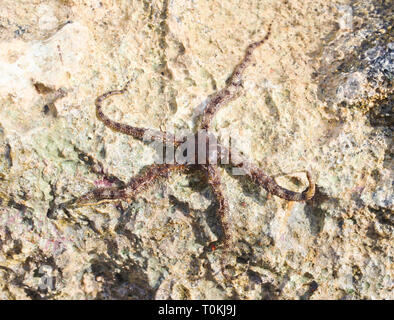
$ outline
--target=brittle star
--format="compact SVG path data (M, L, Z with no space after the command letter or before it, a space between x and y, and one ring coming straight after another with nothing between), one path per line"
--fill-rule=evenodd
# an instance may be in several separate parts
M229 240L228 225L226 218L229 208L227 200L221 188L221 180L218 167L226 156L229 164L234 167L241 168L245 174L255 183L266 189L268 193L290 201L305 201L311 199L315 192L315 185L309 172L305 170L309 185L303 192L299 193L284 188L277 184L273 178L267 175L259 168L240 155L236 150L230 150L217 142L215 146L215 152L212 154L212 146L209 146L209 135L206 135L205 142L196 144L196 148L191 161L186 163L180 163L175 158L173 163L155 164L148 167L144 172L133 178L125 187L103 187L95 189L71 201L64 203L62 207L90 205L108 201L134 199L138 193L154 183L161 177L167 178L172 171L181 171L191 167L205 172L209 183L218 204L218 213L223 231L222 237L214 243L225 243ZM210 96L202 117L200 127L204 131L208 131L213 117L221 107L238 97L242 89L242 74L251 62L252 52L267 40L271 32L270 24L267 33L263 39L248 45L244 56L231 75L227 80L224 88ZM176 148L186 141L182 139L177 139L174 134L144 128L136 127L114 121L104 114L102 107L103 101L111 96L125 93L130 82L129 80L121 90L110 91L98 97L95 102L97 118L112 130L125 134L142 141L146 141L146 136L150 136L154 140ZM203 146L205 159L197 159ZM197 132L193 137L198 140Z

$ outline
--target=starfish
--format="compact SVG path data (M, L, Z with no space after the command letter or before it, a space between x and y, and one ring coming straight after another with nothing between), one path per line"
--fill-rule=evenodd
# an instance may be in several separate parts
M193 151L187 150L181 155L186 156L187 160L175 157L165 163L153 164L137 176L133 177L127 185L112 187L103 187L92 190L81 196L59 205L63 207L93 205L98 203L116 200L132 200L143 190L156 182L158 178L167 178L171 172L189 169L201 170L206 173L207 180L217 201L218 206L217 210L223 231L223 235L216 243L226 243L229 239L228 225L226 218L229 208L227 200L222 190L220 173L218 169L219 165L227 164L239 169L255 183L263 187L268 193L290 201L305 201L311 199L315 193L315 185L309 172L305 170L309 185L303 192L299 193L284 188L277 184L273 178L269 176L234 149L230 149L218 142L209 131L212 119L219 109L239 96L242 90L243 82L242 76L244 71L251 62L252 54L255 49L260 46L269 38L271 30L270 24L267 33L262 40L250 44L247 48L243 58L226 81L224 88L213 94L208 98L208 102L203 112L199 130L187 138L178 138L173 134L152 129L136 127L114 121L105 114L102 109L102 102L112 96L126 93L130 79L122 89L107 92L98 97L95 102L97 118L106 126L114 131L131 136L136 139L143 141L155 141L163 144L164 150L176 150L192 140L196 146Z

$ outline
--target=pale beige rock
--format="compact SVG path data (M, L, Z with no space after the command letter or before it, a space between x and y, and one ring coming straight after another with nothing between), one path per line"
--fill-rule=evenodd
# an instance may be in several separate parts
M31 1L23 3L5 0L0 5L0 299L46 298L51 299L223 299L393 299L393 254L392 63L391 8L384 8L376 1L262 1L258 0L144 1ZM267 195L265 190L220 168L224 190L230 205L229 219L232 245L227 252L206 250L206 246L220 234L213 195L201 174L175 174L140 194L132 204L106 204L69 210L69 214L51 211L57 204L109 183L92 170L92 162L100 160L107 173L126 182L144 167L153 163L155 155L149 146L110 130L95 118L94 99L108 90L121 88L128 79L132 80L129 91L105 104L105 110L112 118L130 124L175 132L194 130L208 96L222 87L250 43L263 37L272 20L272 33L267 43L254 51L252 64L244 74L244 94L219 111L213 121L214 132L223 142L232 137L237 148L285 187L301 192L307 183L301 170L311 170L319 190L314 200L307 203L292 203ZM227 265L232 278L223 276L222 263Z

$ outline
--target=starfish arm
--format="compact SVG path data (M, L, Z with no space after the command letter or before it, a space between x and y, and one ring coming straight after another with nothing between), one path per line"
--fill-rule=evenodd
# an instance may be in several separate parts
M229 208L227 200L223 192L221 185L221 181L218 169L216 165L209 165L205 166L208 179L208 183L210 184L213 193L215 197L218 204L218 208L217 210L223 231L223 241L224 243L228 242L229 238L228 229L228 225L226 221L226 216L228 213Z
M133 199L140 192L147 188L160 178L166 178L171 171L183 170L185 166L177 165L161 164L163 165L152 165L141 174L131 179L125 188L113 187L103 187L92 190L77 198L61 204L60 207L83 206L95 205L99 203L107 202L115 200L120 200Z
M115 131L131 136L139 140L143 141L146 139L148 140L152 138L157 141L173 143L176 141L174 135L156 130L137 127L132 126L125 124L117 122L111 119L104 113L102 109L102 105L103 101L112 96L117 95L123 94L125 93L130 82L130 79L121 90L115 90L107 92L96 98L95 102L96 110L96 115L98 119L104 123L104 125Z
M309 171L305 171L309 184L309 186L301 193L292 191L282 187L276 183L276 181L271 177L267 175L259 168L247 160L242 156L235 150L231 150L230 157L230 163L235 167L242 169L242 172L249 177L253 181L257 184L261 186L265 189L271 194L275 195L283 199L291 201L305 201L309 200L314 196L315 192L315 182L313 181L311 173ZM225 149L224 147L221 148Z
M259 41L253 43L248 46L245 53L244 57L236 67L231 75L227 80L224 88L210 97L208 104L204 111L202 118L201 125L201 129L208 130L212 119L217 112L220 108L228 103L238 97L241 92L242 88L242 75L246 68L250 65L251 59L253 52L256 48L260 46L269 38L271 31L271 23L270 23L266 34L264 38Z
M260 169L256 167L252 167L248 175L249 175L254 182L260 185L264 188L270 193L279 197L286 200L293 201L305 201L309 200L314 196L315 192L315 184L309 171L305 171L309 184L309 186L302 192L295 192L282 187L278 184L276 182L272 177L268 176Z

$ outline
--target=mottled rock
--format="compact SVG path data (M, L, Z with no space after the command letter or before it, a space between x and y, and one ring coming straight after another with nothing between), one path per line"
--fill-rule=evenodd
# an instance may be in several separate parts
M19 2L3 0L0 5L0 228L0 299L321 299L393 299L394 276L393 267L393 45L393 9L387 1L234 1L113 1L88 2L76 0ZM130 124L175 132L194 130L209 95L222 88L249 44L263 37L272 20L272 35L253 55L251 65L244 74L243 93L218 112L213 121L214 134L224 142L231 136L238 149L286 188L301 191L306 185L304 169L312 172L317 185L316 197L305 203L291 203L273 196L227 168L220 169L224 191L231 207L228 216L231 246L214 250L207 245L222 235L214 197L201 172L175 173L144 191L132 202L109 203L63 210L57 206L96 187L123 185L156 158L151 146L110 130L95 118L95 97L109 90L121 88L128 79L132 81L127 93L104 104L105 111L114 119Z

